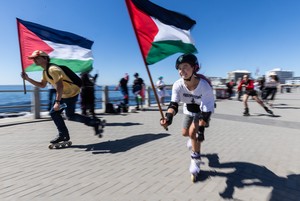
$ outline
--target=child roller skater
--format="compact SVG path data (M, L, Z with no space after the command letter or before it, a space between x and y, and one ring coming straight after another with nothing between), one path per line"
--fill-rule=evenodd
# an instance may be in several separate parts
M253 80L249 79L248 75L244 75L243 78L243 80L239 83L238 88L238 93L243 89L241 88L245 87L245 93L243 97L243 101L245 109L243 114L244 116L248 116L250 115L249 110L248 103L247 103L249 96L252 96L254 100L264 108L266 112L272 115L273 115L273 112L267 107L264 104L258 97L256 90L254 90L254 84Z
M171 100L164 118L160 122L161 126L165 127L165 128L172 124L172 120L178 111L178 102L184 102L183 108L184 118L183 122L182 135L189 138L191 141L191 160L189 170L191 174L192 181L195 182L200 171L201 155L200 156L201 144L204 140L204 132L210 118L211 114L214 110L214 99L213 90L208 80L202 74L196 74L200 68L196 56L192 54L183 54L176 60L176 68L181 78L173 84Z

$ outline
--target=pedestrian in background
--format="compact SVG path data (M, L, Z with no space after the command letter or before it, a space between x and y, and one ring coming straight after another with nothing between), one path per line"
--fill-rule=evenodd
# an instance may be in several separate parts
M135 78L133 82L133 86L131 87L133 87L132 91L135 96L136 104L136 109L139 110L140 110L140 105L142 109L143 105L143 101L145 93L145 86L144 82L142 78L140 78L138 73L135 73L134 76Z
M244 89L243 87L240 91L238 89L237 92L237 99L238 101L242 101L241 98L242 97L245 90ZM237 80L236 85L239 86L240 82L241 84L242 79L240 76Z
M95 117L95 86L98 75L97 73L93 76L89 73L93 70L92 69L85 72L81 73L82 86L80 94L81 100L81 106L82 114L85 115L90 115L93 117ZM88 110L89 114L87 112Z
M228 98L230 101L233 94L233 89L235 86L236 85L233 79L232 80L226 83L227 90L228 96Z
M264 102L272 107L274 102L275 96L277 92L277 90L279 83L279 79L276 73L275 72L271 72L268 78L265 83L264 92L262 98ZM270 98L267 97L271 96L270 97Z
M119 88L123 96L123 102L121 103L121 107L123 110L123 112L127 112L128 110L129 99L128 86L129 77L128 73L125 73L124 77L120 79L119 83L116 87L115 90L119 90Z
M156 83L157 92L159 99L160 104L164 106L165 97L167 94L166 95L166 90L165 88L166 86L163 80L163 76L160 76L158 79L158 81Z

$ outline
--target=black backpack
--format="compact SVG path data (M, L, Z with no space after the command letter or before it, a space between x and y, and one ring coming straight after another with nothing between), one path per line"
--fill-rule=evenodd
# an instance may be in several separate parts
M54 79L50 75L48 71L49 67L52 65L54 65L62 69L67 76L69 77L72 82L65 80L63 80L63 81L77 85L80 89L82 85L82 81L81 78L68 67L66 66L54 64L50 63L47 68L46 71L47 75L50 79Z

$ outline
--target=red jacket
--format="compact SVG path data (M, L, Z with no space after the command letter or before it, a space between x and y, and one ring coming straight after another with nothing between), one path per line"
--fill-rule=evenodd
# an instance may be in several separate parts
M243 84L246 88L245 88L247 91L255 89L254 88L254 81L249 79L248 80L247 82L244 80L241 81L238 86L238 91L241 91L242 89Z

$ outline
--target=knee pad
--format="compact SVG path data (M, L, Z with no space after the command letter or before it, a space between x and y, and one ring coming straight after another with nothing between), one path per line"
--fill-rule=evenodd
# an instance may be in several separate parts
M205 140L204 136L204 132L205 128L204 126L199 126L197 134L197 139L199 142L203 142Z

